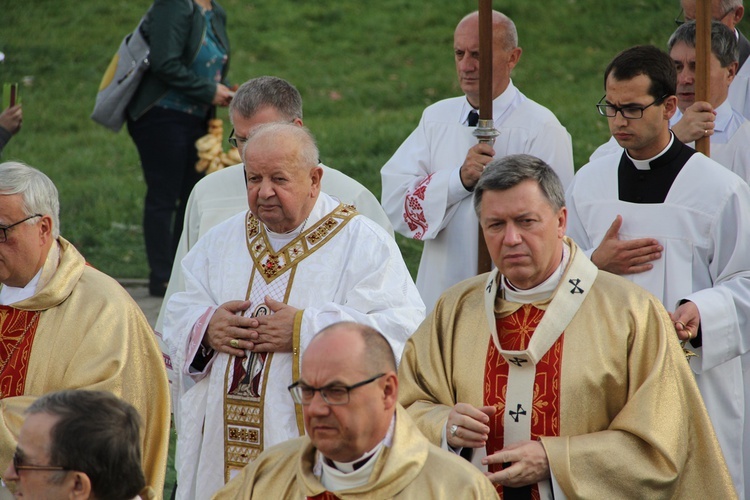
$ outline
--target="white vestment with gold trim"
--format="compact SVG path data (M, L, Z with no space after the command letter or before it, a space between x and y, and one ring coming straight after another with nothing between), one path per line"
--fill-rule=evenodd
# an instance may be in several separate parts
M231 378L233 359L225 354L217 354L203 373L188 375L187 368L192 360L187 360L194 327L208 311L230 300L242 300L249 296L252 303L248 313L255 314L261 296L269 295L303 311L300 324L296 328L298 352L303 352L314 335L322 328L338 321L354 321L370 325L385 334L399 359L406 341L424 318L424 306L394 240L374 222L360 215L354 215L328 195L321 193L300 236L283 248L290 250L278 259L269 259L264 244L262 224L253 229L254 218L241 213L217 226L198 242L182 262L187 291L173 295L169 302L165 322L165 339L176 356L175 365L181 369L180 382L191 376L198 383L181 394L176 463L178 479L178 498L208 498L225 483L227 475L234 475L236 469L228 466L227 452L232 450L231 434L260 439L263 449L301 435L302 426L287 388L299 366L299 357L291 353L276 353L266 361L261 382L263 389L258 411L263 420L258 432L225 426L226 381Z

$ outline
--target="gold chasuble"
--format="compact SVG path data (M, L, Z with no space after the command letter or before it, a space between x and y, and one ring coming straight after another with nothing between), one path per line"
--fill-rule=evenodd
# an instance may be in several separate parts
M163 359L154 334L141 310L126 291L114 280L86 264L82 255L61 236L47 257L35 294L10 306L0 306L0 408L2 415L0 426L0 463L9 463L16 448L18 432L24 418L24 412L38 397L51 392L69 389L101 390L110 392L134 406L143 420L142 439L143 468L147 483L156 491L162 492L168 453L170 421L169 389Z
M251 301L252 306L244 313L254 317L271 314L263 299L268 296L277 301L287 303L292 289L297 265L324 245L344 227L358 212L351 206L339 203L338 207L276 252L272 248L264 225L249 211L246 219L247 247L253 262L253 268L245 299ZM244 358L230 357L224 378L225 466L225 482L229 480L231 472L241 470L263 451L263 414L265 390L268 374L274 354L248 352ZM293 339L293 380L299 379L299 336L302 313L300 309L295 320ZM300 436L304 434L301 408L296 406L297 425Z
M487 453L520 441L539 439L546 452L552 478L537 483L539 498L577 498L638 499L736 498L736 494L691 370L686 362L667 311L653 295L621 277L597 269L567 236L564 241L570 249L570 260L549 303L518 304L507 301L498 292L499 277L497 271L466 280L445 291L432 312L407 343L399 368L399 399L426 437L441 446L448 416L458 402L476 406L493 405L499 409L492 420ZM473 450L475 455L483 455L485 450ZM505 488L506 500L512 496Z

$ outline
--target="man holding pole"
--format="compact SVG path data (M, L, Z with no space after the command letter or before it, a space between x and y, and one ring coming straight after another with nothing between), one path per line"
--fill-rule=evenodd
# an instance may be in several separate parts
M480 66L479 12L473 12L460 21L454 32L454 55L459 82L464 96L444 100L430 106L424 112L418 126L382 169L382 203L396 231L408 237L425 241L417 279L417 286L428 311L446 288L477 273L478 223L472 207L471 195L482 170L493 158L518 153L532 154L548 162L567 186L573 175L572 141L566 130L549 110L524 96L511 82L511 72L519 61L522 52L513 20L499 12L492 10L492 116L499 135L493 145L478 142L472 133L478 121Z
M741 33L737 27L744 15L743 0L704 0L710 3L711 19L718 21L727 26L734 34L739 47L738 72L730 88L729 100L733 108L738 111L746 118L750 119L750 64L744 65L750 53L750 41ZM697 0L681 0L680 2L684 15L685 21L696 20L700 5ZM681 20L677 18L676 23L681 24Z
M680 142L669 129L669 121L677 108L675 64L667 54L652 46L637 46L619 53L605 70L605 94L598 105L600 113L608 118L610 130L624 151L599 158L580 168L567 192L568 234L600 269L624 275L658 297L670 313L678 336L696 356L689 359L740 499L744 497L744 485L750 464L750 404L748 390L750 383L748 326L750 322L750 186L731 171Z

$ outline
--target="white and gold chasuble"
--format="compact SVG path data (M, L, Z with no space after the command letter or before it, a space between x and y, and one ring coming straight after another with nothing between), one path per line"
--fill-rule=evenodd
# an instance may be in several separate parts
M338 321L354 321L368 325L384 333L399 359L406 341L424 317L424 306L393 238L374 222L348 208L324 193L320 193L301 235L285 238L266 233L263 227L245 213L238 214L215 227L199 240L182 262L186 291L173 295L167 306L164 334L179 372L180 417L177 421L176 467L178 479L177 499L208 498L261 450L299 436L304 426L286 387L298 378L300 357L316 332ZM294 352L277 352L264 359L242 359L235 376L235 360L224 353L216 354L201 372L189 368L209 319L217 307L229 301L248 299L252 303L246 314L264 314L263 298L266 294L297 309L294 328Z
M288 303L297 265L321 247L343 228L357 213L354 207L340 204L336 210L302 233L277 252L273 251L265 227L251 213L247 213L247 247L254 263L246 299L252 304L245 314L255 317L272 313L263 301L266 295L277 301ZM225 481L229 480L232 471L240 471L263 451L263 403L269 369L273 359L273 354L248 352L244 358L231 357L226 369L225 386ZM293 380L299 378L299 329L297 325L293 339ZM302 421L301 408L296 407L299 436L305 434Z

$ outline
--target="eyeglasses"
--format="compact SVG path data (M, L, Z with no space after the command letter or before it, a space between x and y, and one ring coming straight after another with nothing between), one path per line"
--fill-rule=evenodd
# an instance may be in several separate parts
M313 400L315 393L319 391L324 401L328 404L333 406L349 404L349 392L352 390L370 383L382 377L386 373L381 373L366 380L349 386L337 385L323 387L319 388L313 387L303 384L298 381L287 387L295 403L303 405L309 405Z
M684 16L684 9L681 8L678 14L675 18L674 21L677 26L680 26L686 22L692 21L694 20L686 20ZM719 18L713 20L719 21L723 20L727 15L736 11L737 7L730 7L727 11L722 14Z
M7 233L11 228L29 220L36 217L43 217L43 214L36 214L29 216L22 220L7 226L0 226L0 243L3 243L7 241Z
M247 142L248 138L239 138L235 136L235 130L233 127L228 138L228 141L230 144L232 146L239 149L240 148Z
M13 456L13 466L17 473L23 470L40 471L63 471L70 470L60 466L50 466L28 465L23 465L23 459L17 449Z
M629 106L620 107L604 102L606 95L602 97L596 106L601 115L607 117L615 117L618 111L619 111L624 119L638 119L642 118L644 110L654 105L659 104L665 100L668 96L667 93L650 104L646 106L628 105Z

